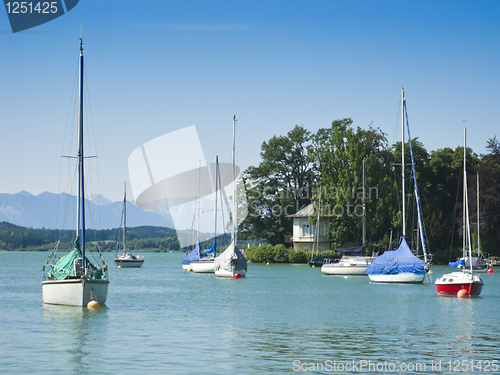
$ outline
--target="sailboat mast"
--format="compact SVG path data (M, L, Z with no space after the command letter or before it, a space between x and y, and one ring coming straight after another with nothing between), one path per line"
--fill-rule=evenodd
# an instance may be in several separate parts
M469 210L468 205L467 186L465 187L466 193L466 220L467 236L468 252L470 268L471 273L473 272L472 251L471 241L470 226Z
M366 200L365 179L365 162L366 158L363 158L362 165L362 175L363 195L363 200L362 205L363 209L362 228L362 246L366 248Z
M410 153L411 163L414 185L414 192L417 211L418 221L418 232L419 236L417 236L417 256L418 254L419 242L421 239L424 257L424 261L427 265L428 260L427 255L427 250L424 233L422 214L422 212L418 190L417 183L415 168L414 158L412 150L411 137L405 100L403 103L404 107L404 111L403 111L406 116L406 125L408 133L409 149Z
M467 183L466 176L466 129L464 129L464 152L463 159L464 157L463 170L463 256L465 259L466 255L466 193L467 195L466 188Z
M198 190L197 209L197 244L199 241L199 237L200 219L200 209L201 189L201 176L200 178L201 170L201 160L199 160L198 177Z
M464 231L464 235L466 233L467 237L466 243L468 247L468 255L469 259L470 271L472 274L473 270L471 245L470 226L469 218L468 199L467 188L466 165L466 139L465 141L466 134L466 130L464 130L464 195L465 209L464 207L465 215L465 220L464 224L467 232Z
M236 192L236 172L235 167L236 169L235 158L235 139L236 121L236 117L234 114L233 119L233 139L232 160L233 166L232 170L233 188L233 193L232 224L232 242L236 247L236 217L237 213Z
M313 260L315 248L319 257L319 246L320 226L320 214L322 209L321 202L321 187L320 185L319 192L319 196L317 212L316 224L315 229L314 238L314 242L312 248L311 260Z
M217 252L217 244L216 240L217 236L217 217L218 203L217 201L218 197L219 177L219 168L218 155L216 155L216 172L215 193L215 223L214 234L215 250L214 257L216 256Z
M402 116L402 157L401 155L402 161L402 234L404 238L406 236L405 209L405 169L404 146L405 139L404 134L404 104L405 100L404 93L404 88L402 88L401 100L402 100L401 110Z
M123 251L125 254L126 248L126 216L127 218L126 211L127 200L126 197L126 180L124 183L124 205L123 209L124 213L123 228Z
M85 206L84 201L85 197L84 186L84 136L83 127L84 123L83 114L84 87L83 80L84 65L83 46L83 41L80 37L80 110L79 133L79 149L78 153L79 169L79 174L78 201L77 205L78 217L77 236L80 235L81 240L82 260L83 274L86 274L85 253Z
M476 199L477 205L477 242L478 256L482 255L479 253L481 252L480 247L480 212L479 193L479 175L477 172L477 191L476 196L477 194L477 201Z

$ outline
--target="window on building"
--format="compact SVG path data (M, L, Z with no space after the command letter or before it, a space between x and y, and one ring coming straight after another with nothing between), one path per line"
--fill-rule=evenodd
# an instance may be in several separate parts
M323 222L320 225L320 235L326 237L327 235L327 223Z

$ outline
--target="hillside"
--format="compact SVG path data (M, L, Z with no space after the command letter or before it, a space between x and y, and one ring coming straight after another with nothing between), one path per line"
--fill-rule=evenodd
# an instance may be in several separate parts
M0 221L4 221L21 226L35 228L70 229L74 228L74 220L76 209L76 197L64 193L58 194L45 192L35 196L24 191L14 194L0 194ZM87 213L91 211L94 222L89 220L87 226L99 229L107 229L119 227L121 218L123 202L112 202L101 196L96 196L92 201L86 200ZM144 226L152 226L173 228L173 223L171 218L155 212L144 211L128 201L127 206L127 225L131 227Z

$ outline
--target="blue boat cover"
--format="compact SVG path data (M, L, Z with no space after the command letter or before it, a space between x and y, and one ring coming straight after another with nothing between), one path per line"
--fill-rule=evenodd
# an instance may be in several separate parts
M406 237L403 237L397 250L386 251L382 254L373 260L371 264L366 269L366 274L386 274L384 275L393 274L405 273L424 274L425 272L424 265L425 265L424 261L415 256L411 251L406 241Z
M464 266L465 264L465 263L464 259L460 259L460 260L453 262L449 262L449 266L451 267L455 267Z
M356 249L349 249L351 250L343 249L337 249L337 250L339 253L351 256L364 256L365 252L365 251L364 247L360 247Z
M197 242L193 250L187 255L183 258L182 263L183 265L187 265L194 261L200 260L201 256L200 250L200 246L199 242Z
M214 240L212 247L209 249L203 251L207 254L211 253L215 253L216 249L216 240Z

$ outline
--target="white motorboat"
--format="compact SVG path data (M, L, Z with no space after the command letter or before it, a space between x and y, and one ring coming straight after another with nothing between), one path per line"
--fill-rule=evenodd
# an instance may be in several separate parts
M321 268L321 272L325 274L332 275L366 275L366 269L373 259L372 257L343 255L341 259L335 262L328 261L327 259Z

